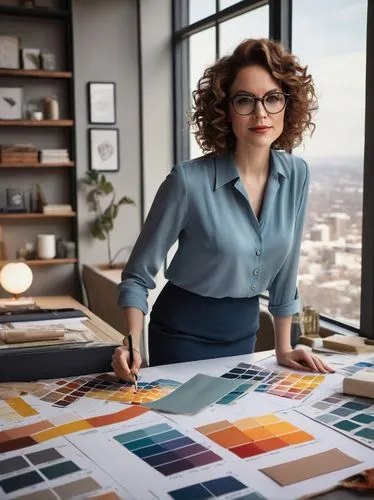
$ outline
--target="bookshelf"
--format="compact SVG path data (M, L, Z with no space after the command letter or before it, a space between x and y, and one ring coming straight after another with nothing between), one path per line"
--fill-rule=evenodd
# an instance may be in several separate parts
M21 63L18 69L0 68L0 87L23 87L24 102L56 94L60 105L60 120L33 120L29 119L9 120L0 119L1 144L32 144L38 149L68 149L70 161L43 163L33 160L27 163L0 162L0 184L4 193L7 187L19 188L23 192L30 190L31 185L40 184L48 204L67 204L72 206L72 212L47 214L34 212L12 213L0 213L0 224L3 228L4 240L8 251L7 260L15 259L17 249L22 247L26 241L35 241L37 234L52 233L66 241L75 242L76 258L56 258L48 260L30 259L25 262L35 269L37 288L32 292L36 294L48 295L42 284L53 283L57 294L67 294L81 299L78 263L77 193L75 150L75 116L74 93L73 40L72 0L48 0L49 7L40 7L28 8L17 6L13 0L8 1L14 5L0 5L0 33L18 37L22 48L30 47L49 50L56 55L56 69L48 71L43 69L23 69ZM0 259L0 267L6 263Z

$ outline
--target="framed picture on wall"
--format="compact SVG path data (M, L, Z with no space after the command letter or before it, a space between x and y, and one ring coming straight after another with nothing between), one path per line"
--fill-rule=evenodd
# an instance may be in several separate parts
M90 164L91 170L96 170L106 172L115 172L119 170L119 132L117 128L113 129L96 129L91 128L89 131Z
M23 89L19 87L0 87L0 119L9 120L22 119L23 95Z
M89 122L93 124L116 124L116 107L115 84L114 82L88 82L88 98L89 118Z

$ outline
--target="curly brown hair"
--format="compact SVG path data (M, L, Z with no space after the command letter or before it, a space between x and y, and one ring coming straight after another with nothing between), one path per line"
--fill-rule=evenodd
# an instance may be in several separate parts
M312 112L317 109L317 102L312 76L307 72L308 68L300 65L298 59L286 50L281 43L266 39L247 39L237 46L232 55L223 57L205 70L203 76L199 79L197 88L193 93L194 104L192 110L190 123L194 126L196 139L204 153L222 154L235 149L235 137L228 119L228 101L230 89L239 71L244 67L252 65L259 65L265 68L280 85L284 92L290 94L285 113L283 132L271 147L275 149L284 149L288 151L301 144L303 132L308 129L313 133L315 125L312 121Z

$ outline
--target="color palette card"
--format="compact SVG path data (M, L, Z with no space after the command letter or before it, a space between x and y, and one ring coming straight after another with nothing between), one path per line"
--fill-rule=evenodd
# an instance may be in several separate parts
M266 500L265 497L231 475L228 475L210 480L204 481L167 492L173 500L184 500L199 499L201 500L219 498L242 500Z
M273 372L258 365L241 362L236 366L221 376L223 378L234 380L243 380L244 383L240 385L233 391L226 395L217 402L217 404L226 405L231 404L238 399L242 397L247 393L254 389L258 384L268 378Z
M299 459L260 469L262 472L282 486L293 484L333 472L342 470L346 468L354 466L362 462L344 453L338 449L334 448L326 451Z
M203 374L197 374L167 396L150 403L144 403L145 406L153 410L158 410L171 413L182 414L193 414L219 400L232 390L237 388L241 384L240 380L232 380L219 377L214 377Z
M138 381L138 389L136 392L133 384L129 382L124 382L113 375L108 373L91 376L84 376L67 379L60 379L55 381L49 385L49 390L40 399L45 402L53 404L56 407L64 408L78 401L83 398L91 398L130 404L139 404L154 401L167 395L179 387L180 383L174 380L160 379L150 382Z
M335 430L343 433L367 446L374 448L374 400L350 396L339 393L334 393L322 399L314 402L308 406L303 406L298 409L299 412L317 421L326 425Z
M249 417L231 422L227 420L223 420L198 427L195 429L220 446L221 446L240 458L245 459L295 445L301 444L314 441L314 437L298 427L274 414L269 414L255 417Z
M160 423L132 431L114 435L113 438L120 445L158 472L165 476L169 476L192 469L209 465L221 461L222 458L204 446L200 444L165 422Z
M72 433L87 430L91 430L129 420L140 416L148 412L147 408L135 406L114 413L82 419L77 414L73 413L62 412L59 416L50 418L47 420L40 420L31 424L7 429L0 432L0 453L3 453L29 447L59 437L66 436Z
M343 367L337 367L337 371L347 376L350 376L364 369L370 368L374 368L374 357L354 363L347 365Z
M59 498L69 498L87 494L100 495L111 492L119 498L129 498L129 493L121 485L117 484L91 460L64 439L54 440L54 445L49 447L43 446L36 446L29 452L25 451L3 455L0 459L0 498L24 498L38 500L45 500Z
M4 400L0 400L0 427L4 425L8 426L8 425L25 418L30 417L37 415L40 413L21 397L17 397Z
M325 376L316 374L307 375L302 373L298 373L284 371L273 374L255 388L255 391L270 394L295 400L303 400L307 397L325 380Z

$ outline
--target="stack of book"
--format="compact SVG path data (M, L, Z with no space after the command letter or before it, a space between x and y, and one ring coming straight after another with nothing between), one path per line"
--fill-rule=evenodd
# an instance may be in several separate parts
M69 155L67 149L42 149L40 152L40 162L43 163L67 163L71 160L69 160Z
M4 164L30 164L38 162L38 150L31 144L12 144L10 145L0 145L0 162Z
M71 213L72 211L72 206L69 204L48 204L43 206L43 213L46 214L62 214Z

